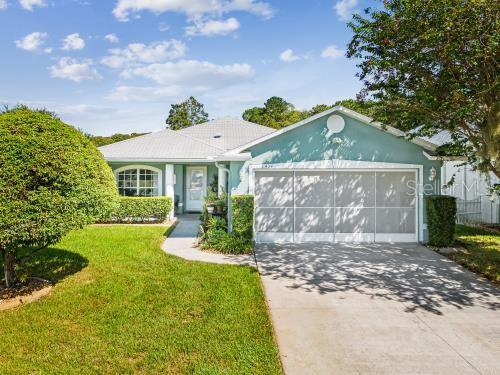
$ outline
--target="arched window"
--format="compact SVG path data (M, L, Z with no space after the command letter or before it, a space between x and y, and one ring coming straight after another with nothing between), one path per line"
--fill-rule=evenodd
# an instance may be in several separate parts
M155 168L140 166L130 166L128 167L121 168L115 172L119 194L123 196L141 196L148 197L160 195L161 172Z

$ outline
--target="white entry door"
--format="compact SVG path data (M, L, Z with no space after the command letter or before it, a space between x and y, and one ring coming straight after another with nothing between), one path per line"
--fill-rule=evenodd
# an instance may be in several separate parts
M204 198L206 194L207 186L207 166L188 166L187 169L186 210L189 211L201 211L203 207L204 202Z

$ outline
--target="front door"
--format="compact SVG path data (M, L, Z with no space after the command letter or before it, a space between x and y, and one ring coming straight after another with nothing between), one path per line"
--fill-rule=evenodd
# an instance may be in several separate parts
M187 166L187 186L186 211L202 211L203 206L207 188L207 166Z

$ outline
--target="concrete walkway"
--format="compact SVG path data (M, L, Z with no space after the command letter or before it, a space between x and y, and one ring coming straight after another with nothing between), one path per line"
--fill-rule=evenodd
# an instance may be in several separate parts
M182 215L178 217L179 222L168 238L166 238L162 245L162 249L167 253L173 255L189 260L220 264L227 264L251 266L256 267L254 256L250 255L227 255L216 253L211 253L201 250L195 246L200 223L198 214L191 214L187 215Z
M274 245L258 244L255 251L276 335L285 374L500 374L500 295L499 288L467 271L453 262L419 245L354 245L304 244Z

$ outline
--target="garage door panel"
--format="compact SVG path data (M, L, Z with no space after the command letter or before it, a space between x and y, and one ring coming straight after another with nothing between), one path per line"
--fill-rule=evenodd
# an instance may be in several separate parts
M334 229L333 214L333 208L295 208L295 232L300 233L333 233Z
M255 213L255 230L258 232L272 232L289 233L293 233L293 208L256 208Z
M377 207L415 207L416 203L416 189L415 172L378 172L376 178L376 203Z
M371 171L347 170L309 170L281 171L263 170L255 173L255 240L261 242L308 242L312 241L345 242L413 242L418 240L416 177L415 171L400 170L396 171L375 170Z
M333 172L295 172L295 207L333 207Z
M376 211L377 216L376 233L392 233L396 234L405 233L415 233L416 229L416 213L414 208L377 208Z
M371 172L335 172L335 206L340 207L373 207L375 200L375 173Z
M260 207L293 207L293 172L279 172L273 173L264 172L256 174L255 196L256 204Z
M375 212L373 208L335 208L335 232L340 233L374 233L375 229Z

